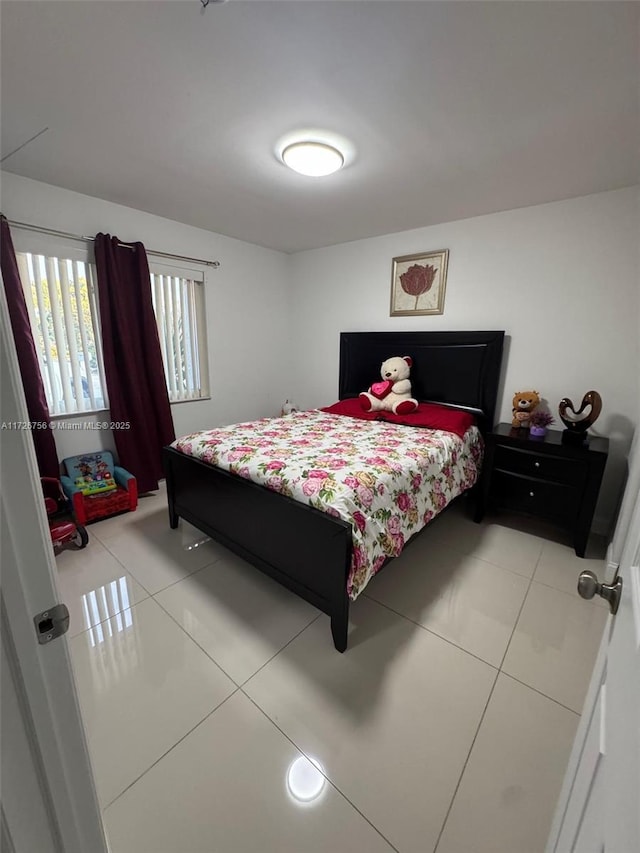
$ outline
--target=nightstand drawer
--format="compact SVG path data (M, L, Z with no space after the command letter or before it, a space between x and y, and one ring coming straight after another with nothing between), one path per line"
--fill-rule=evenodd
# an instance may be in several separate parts
M494 467L500 470L570 485L581 486L586 478L586 467L583 461L570 459L543 453L501 445L497 445L495 449Z
M576 517L580 501L581 494L579 489L569 485L539 481L523 476L496 471L492 491L493 500L500 506L560 521L570 521Z
M563 432L549 429L543 439L534 439L527 430L514 429L510 423L499 423L486 436L486 453L474 520L480 524L488 507L517 511L544 518L571 530L575 552L580 557L584 557L609 448L608 438L591 435L583 445L567 444Z

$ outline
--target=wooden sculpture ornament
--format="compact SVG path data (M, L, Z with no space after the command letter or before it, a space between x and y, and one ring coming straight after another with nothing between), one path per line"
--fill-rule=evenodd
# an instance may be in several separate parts
M583 398L580 407L576 411L572 402L569 398L563 398L559 404L559 415L566 428L573 433L578 433L583 434L590 428L597 419L601 412L602 406L602 399L597 391L591 390L586 393ZM583 414L586 407L590 407L590 412ZM569 410L570 414L566 415Z

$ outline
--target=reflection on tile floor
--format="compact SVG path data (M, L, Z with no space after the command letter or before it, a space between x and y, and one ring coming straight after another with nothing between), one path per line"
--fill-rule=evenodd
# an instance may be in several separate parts
M348 651L342 656L333 649L328 618L182 521L178 530L169 530L164 490L141 500L138 511L90 525L88 548L59 555L59 588L72 616L70 647L97 785L112 853L250 853L381 851L457 853L526 853L543 849L607 611L574 595L574 578L585 565L567 546L532 529L493 518L475 526L461 504L447 512L375 579L352 607ZM599 550L590 549L589 569L603 566Z
M71 641L72 660L79 690L81 709L89 737L89 745L101 805L107 805L236 689L235 685L206 654L201 651L155 601L149 598L128 610L99 624Z
M94 537L90 537L89 550L65 550L57 556L58 578L58 586L62 600L66 603L70 613L69 637L73 637L110 617L127 610L133 605L148 597L148 592L129 574L118 560Z

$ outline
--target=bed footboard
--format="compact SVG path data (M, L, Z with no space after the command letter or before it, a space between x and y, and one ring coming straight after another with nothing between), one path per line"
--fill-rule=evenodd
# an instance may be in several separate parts
M343 652L347 646L349 604L347 582L351 561L352 542L350 524L249 481L166 447L162 452L166 479L170 527L176 528L181 517L331 617L331 629L336 650Z

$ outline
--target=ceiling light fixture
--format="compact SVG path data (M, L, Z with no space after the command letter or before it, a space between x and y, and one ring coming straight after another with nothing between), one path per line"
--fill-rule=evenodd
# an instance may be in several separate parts
M344 158L342 153L334 147L323 143L307 141L301 141L289 145L282 151L282 160L289 168L303 175L316 177L329 175L339 170L344 164Z

